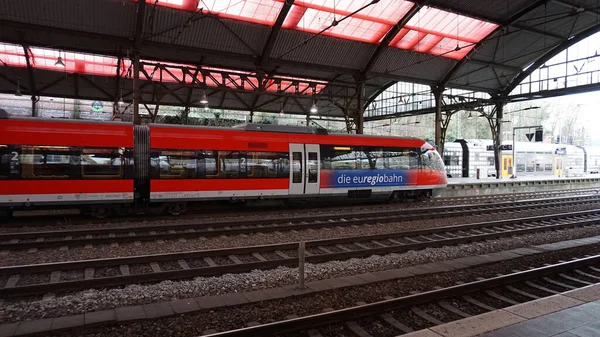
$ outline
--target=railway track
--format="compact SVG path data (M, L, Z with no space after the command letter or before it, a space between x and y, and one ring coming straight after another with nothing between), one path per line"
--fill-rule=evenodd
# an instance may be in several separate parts
M511 212L529 209L533 207L542 208L595 203L600 202L600 195L589 195L502 202L493 204L481 204L431 207L371 212L358 212L341 215L317 215L272 219L250 220L230 220L210 223L204 222L169 225L133 226L129 227L75 230L40 231L4 234L0 234L0 251L38 248L66 247L162 240L184 239L189 238L225 236L283 231L302 230L339 226L344 227L385 222L395 222L412 220L463 216L486 213Z
M0 298L15 297L72 291L93 288L115 287L130 284L197 277L246 272L256 269L267 269L283 266L298 266L297 243L279 244L140 256L15 266L0 267L0 279L5 280L0 292ZM310 241L306 242L306 262L313 263L364 257L379 254L399 253L415 250L453 245L545 231L588 226L600 224L600 210L567 213L444 227L404 232Z
M358 336L365 337L376 336L380 337L395 336L488 312L509 306L534 300L600 282L600 254L571 261L477 281L403 297L366 304L361 302L352 307L339 310L329 310L323 313L302 317L286 317L286 320L234 330L211 334L211 337L264 336L301 336L320 337L333 335L342 337Z
M579 189L560 191L527 192L511 193L484 195L477 195L454 197L444 197L429 199L429 202L434 203L461 202L478 202L483 203L493 201L500 199L514 199L541 198L545 198L557 196L574 195L597 193L600 192L600 188L586 188L584 189Z
M454 204L473 203L488 203L503 199L521 200L531 198L545 198L565 196L567 195L574 196L583 194L598 193L599 189L595 188L588 188L584 189L580 189L561 191L533 192L525 192L489 195L437 198L429 199L423 202L415 203L403 203L404 209L411 209L413 205L417 207L424 205L432 205L452 203ZM67 225L76 225L92 223L99 220L71 212L66 212L63 210L56 211L48 210L47 212L39 211L34 212L35 215L20 215L1 225L5 227L11 227L26 226L30 227L39 226L47 226L49 223ZM220 206L218 205L204 205L201 209L190 212L176 217L167 215L146 215L111 217L105 220L114 223L134 222L181 219L186 219L193 220L212 215L221 215L223 211L231 211L231 205ZM312 211L319 211L325 208L332 208L331 203L326 206L320 206L317 202L309 205ZM269 212L270 207L264 207L248 213L254 215L263 212ZM289 210L301 209L305 211L306 207L305 203L288 207ZM381 202L369 201L367 205L383 205ZM343 210L347 206L347 202L339 204L339 210ZM359 206L366 203L363 202L353 206ZM248 214L239 212L239 215ZM333 207L338 207L334 202ZM282 210L279 206L276 210ZM24 214L30 214L26 210Z

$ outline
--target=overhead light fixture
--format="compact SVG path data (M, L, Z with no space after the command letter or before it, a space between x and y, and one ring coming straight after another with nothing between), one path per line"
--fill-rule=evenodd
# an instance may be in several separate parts
M318 109L316 105L316 102L313 102L313 104L310 109L310 112L313 113L317 113L318 111Z
M120 106L124 105L124 101L122 95L119 99L118 104Z
M65 67L65 65L62 58L60 54L60 53L59 51L59 56L58 56L56 61L54 65L57 66Z
M208 101L207 96L204 90L201 97L201 98L199 102L202 104L208 104Z
M22 96L22 92L21 94L20 89L19 81L17 81L17 89L15 93L15 96Z

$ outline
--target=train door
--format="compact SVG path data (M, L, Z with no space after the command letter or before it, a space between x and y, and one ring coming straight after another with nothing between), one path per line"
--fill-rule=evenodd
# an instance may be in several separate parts
M512 167L513 173L514 175L515 166L514 168L512 155L502 155L501 157L501 161L502 177L507 177L511 175L509 172L509 168Z
M319 194L320 174L320 154L319 145L313 144L290 144L290 155L291 161L289 193L291 195L314 194Z
M560 156L555 156L555 176L562 177L563 175L564 158Z

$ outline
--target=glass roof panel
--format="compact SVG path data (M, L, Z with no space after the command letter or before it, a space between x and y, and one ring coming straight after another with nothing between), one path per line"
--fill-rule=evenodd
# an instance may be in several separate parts
M223 17L253 22L262 24L271 25L274 23L280 11L283 6L283 2L271 0L203 0L198 2L198 8L203 8L213 14Z
M493 31L498 25L491 23L453 13L448 12L429 7L424 7L410 20L405 27L422 31L429 31L444 36L456 38L464 41L477 42Z
M374 4L369 0L295 0L284 21L282 28L298 30L326 35L373 44L378 43L393 26L398 23L415 4L407 0L381 0ZM495 24L434 8L425 6L418 11L392 41L389 46L453 58L464 55L466 48L460 42L466 42L468 47L490 34L498 26ZM269 25L274 24L286 0L159 0L156 5L192 11L196 11L200 8L221 17ZM457 45L450 47L450 40L457 42L460 47L458 51L452 51ZM340 20L356 11L358 12L333 26L334 21Z
M378 43L392 26L398 22L413 5L411 2L402 0L383 0L376 4L367 7L361 11L331 27L334 20L340 20L366 5L370 4L371 0L348 1L332 0L307 0L303 1L295 1L282 27L315 33L327 29L322 34L369 43Z
M6 64L7 66L22 67L26 67L26 60L23 48L19 45L15 45L6 43L0 43L0 59L2 64Z
M416 15L411 18L405 27L409 32L400 32L399 35L405 35L395 38L390 45L403 49L416 51L456 59L462 58L479 41L490 34L498 26L495 24L429 7L423 7Z

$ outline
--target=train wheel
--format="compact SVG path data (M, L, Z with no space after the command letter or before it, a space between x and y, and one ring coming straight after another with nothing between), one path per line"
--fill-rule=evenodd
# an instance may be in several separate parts
M389 202L392 203L399 203L401 200L400 192L399 191L394 191L390 197Z
M174 204L169 204L167 207L167 212L171 215L181 215L179 214L185 213L186 209L185 204L181 203L172 203Z

